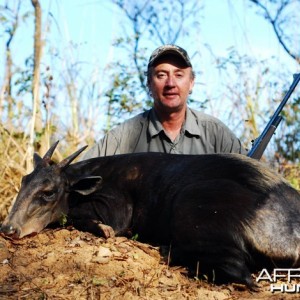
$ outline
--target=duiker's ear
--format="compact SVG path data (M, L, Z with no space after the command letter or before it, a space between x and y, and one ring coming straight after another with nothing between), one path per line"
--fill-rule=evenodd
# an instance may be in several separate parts
M102 185L102 177L100 176L89 176L87 177L83 177L78 179L76 182L72 183L71 187L70 188L71 191L74 191L83 195L88 195L100 189Z

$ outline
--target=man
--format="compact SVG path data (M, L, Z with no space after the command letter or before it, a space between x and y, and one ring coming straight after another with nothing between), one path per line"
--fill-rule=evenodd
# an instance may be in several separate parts
M219 120L213 117L198 111L190 109L187 105L188 96L191 94L194 84L195 76L190 59L186 51L180 47L173 45L165 45L156 49L152 54L149 60L147 74L147 84L151 95L154 101L153 108L130 119L113 129L108 133L95 145L85 154L84 159L93 157L127 153L148 152L162 152L180 154L230 153L246 153L237 137Z

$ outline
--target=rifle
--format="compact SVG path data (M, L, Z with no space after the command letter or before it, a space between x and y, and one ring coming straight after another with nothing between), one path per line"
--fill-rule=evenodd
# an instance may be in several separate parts
M293 75L293 82L290 87L284 98L276 110L274 114L270 120L260 136L252 142L252 147L248 153L247 156L259 160L262 156L271 138L282 119L283 118L280 114L283 108L296 87L300 80L300 73Z

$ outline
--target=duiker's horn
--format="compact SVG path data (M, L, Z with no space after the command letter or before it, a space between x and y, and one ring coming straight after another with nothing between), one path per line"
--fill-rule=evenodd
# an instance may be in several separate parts
M34 167L35 168L39 166L44 166L48 165L51 160L51 158L59 142L59 140L52 145L43 157L43 159L39 154L35 153L34 153L33 157L33 161Z
M78 155L79 157L79 154L85 150L88 146L87 145L78 150L74 153L72 154L68 157L63 160L59 163L58 163L57 167L60 168L64 168L68 166Z
M46 153L43 158L43 160L50 160L59 142L60 141L58 141L54 143L49 149Z

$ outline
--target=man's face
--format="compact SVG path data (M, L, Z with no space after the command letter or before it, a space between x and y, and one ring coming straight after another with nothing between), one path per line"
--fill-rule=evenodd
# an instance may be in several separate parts
M182 60L176 56L170 56L167 58L162 58L154 65L149 82L149 88L152 94L154 101L154 107L158 110L162 110L169 113L178 111L185 107L188 96L194 85L194 79L192 75L192 71L191 67L186 67Z

